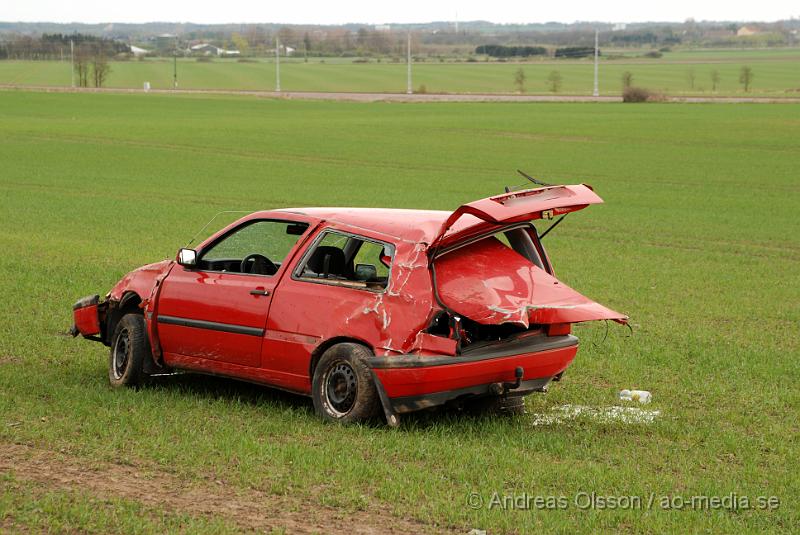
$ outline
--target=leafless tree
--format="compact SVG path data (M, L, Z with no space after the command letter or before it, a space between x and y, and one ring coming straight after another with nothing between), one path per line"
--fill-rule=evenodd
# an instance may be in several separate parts
M92 55L89 44L83 43L74 47L74 66L78 87L88 87L89 83L90 60Z
M526 76L522 68L519 68L514 74L514 84L517 88L519 93L525 93L525 86Z
M104 47L98 46L94 48L94 53L92 57L92 70L94 86L98 88L103 87L104 84L111 70L111 68L108 62L108 57Z
M695 84L696 76L694 69L688 69L686 72L686 77L690 87L692 90L695 88Z
M629 71L625 71L622 75L622 83L623 89L626 89L632 87L633 83L633 74Z
M563 79L559 71L555 70L550 72L547 79L547 83L549 88L551 92L556 93L560 91L562 84Z
M713 69L711 73L712 91L716 91L718 86L720 82L720 75L718 71Z
M742 66L740 71L740 75L739 80L744 87L745 92L749 92L752 82L754 75L752 68L748 66Z

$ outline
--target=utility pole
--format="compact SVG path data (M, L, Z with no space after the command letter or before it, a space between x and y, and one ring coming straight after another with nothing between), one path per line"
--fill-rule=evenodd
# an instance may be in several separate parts
M278 36L277 35L275 41L276 45L275 49L276 57L276 83L275 92L281 92L280 81L280 58L279 49L280 45Z
M594 78L593 97L599 97L598 72L599 45L599 30L596 29L595 36L594 64Z
M411 49L411 35L409 30L407 37L407 94L413 94L412 85Z
M75 86L75 75L74 52L74 44L73 40L70 40L70 45L71 67L71 86L74 90Z
M177 89L178 85L177 70L177 52L178 46L177 37L176 35L175 41L173 69L173 89Z

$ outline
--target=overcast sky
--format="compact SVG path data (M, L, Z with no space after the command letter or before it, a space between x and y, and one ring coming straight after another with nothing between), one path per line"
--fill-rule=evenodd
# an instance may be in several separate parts
M294 0L267 1L261 0L230 0L223 2L212 2L201 0L108 0L101 1L72 0L0 0L0 21L91 22L144 22L157 21L210 23L243 22L307 23L314 24L421 22L441 20L487 20L500 23L599 21L616 22L651 21L682 21L691 17L698 20L767 21L800 17L800 2L796 0L688 0L588 1L480 0L450 1L412 0L385 2L378 0L363 2L343 0L338 1Z

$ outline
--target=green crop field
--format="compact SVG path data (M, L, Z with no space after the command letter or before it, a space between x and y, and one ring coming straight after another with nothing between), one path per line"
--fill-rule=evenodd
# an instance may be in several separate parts
M668 95L800 97L800 49L779 49L774 50L702 50L669 52L661 59L635 58L607 59L601 63L599 80L600 92L604 95L620 95L623 72L632 72L634 84ZM547 81L552 71L558 71L563 81L558 94L591 94L593 83L593 66L591 61L533 61L529 63L442 63L430 61L413 65L413 88L418 91L422 85L430 93L515 93L514 74L521 67L526 75L525 92L532 94L549 94L551 89ZM322 60L313 59L306 63L299 59L285 60L281 67L281 88L285 91L364 92L406 92L406 66L402 63L374 62L356 65L352 59L334 58ZM235 60L216 60L205 63L190 59L180 59L177 65L179 88L187 89L273 90L275 86L275 64L264 59L242 63ZM142 88L145 81L150 81L152 88L173 88L173 61L165 59L149 59L145 61L113 62L107 86L121 88ZM70 86L71 78L69 62L0 61L0 84ZM743 65L751 66L754 76L752 86L746 94L738 78ZM719 81L714 92L711 74L718 71Z
M800 216L800 106L791 104L417 104L284 101L249 97L41 93L0 91L0 450L0 531L229 533L254 529L329 532L332 526L396 531L583 532L794 532L800 520L800 477L797 472L800 363ZM631 316L633 329L601 324L575 328L583 343L573 367L546 393L527 397L527 415L514 418L482 418L449 411L405 416L400 427L326 425L314 416L310 400L228 380L195 376L163 377L141 390L111 390L106 375L107 350L102 345L66 336L75 299L108 290L124 273L142 264L170 257L218 211L313 205L351 205L450 209L519 183L518 167L551 182L590 182L607 203L572 215L545 239L561 279L591 297ZM606 417L621 388L651 390L650 423ZM491 504L505 497L529 497L528 508ZM535 498L564 497L554 510L537 509ZM727 506L690 499L728 497ZM774 505L759 509L759 496Z

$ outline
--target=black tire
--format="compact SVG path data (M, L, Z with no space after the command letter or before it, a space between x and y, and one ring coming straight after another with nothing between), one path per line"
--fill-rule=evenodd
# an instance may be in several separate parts
M144 317L140 314L130 313L123 316L116 326L111 342L109 361L109 378L111 385L115 387L130 386L136 386L142 383L145 377L143 370L143 365L145 358L150 358L151 350Z
M316 413L325 420L345 423L362 422L378 416L380 408L380 400L369 368L366 363L366 359L372 356L371 352L362 345L351 343L342 343L330 347L321 357L314 371L312 383L312 398Z
M511 415L512 416L525 414L525 404L523 396L489 396L468 401L464 407L471 412L479 414Z

